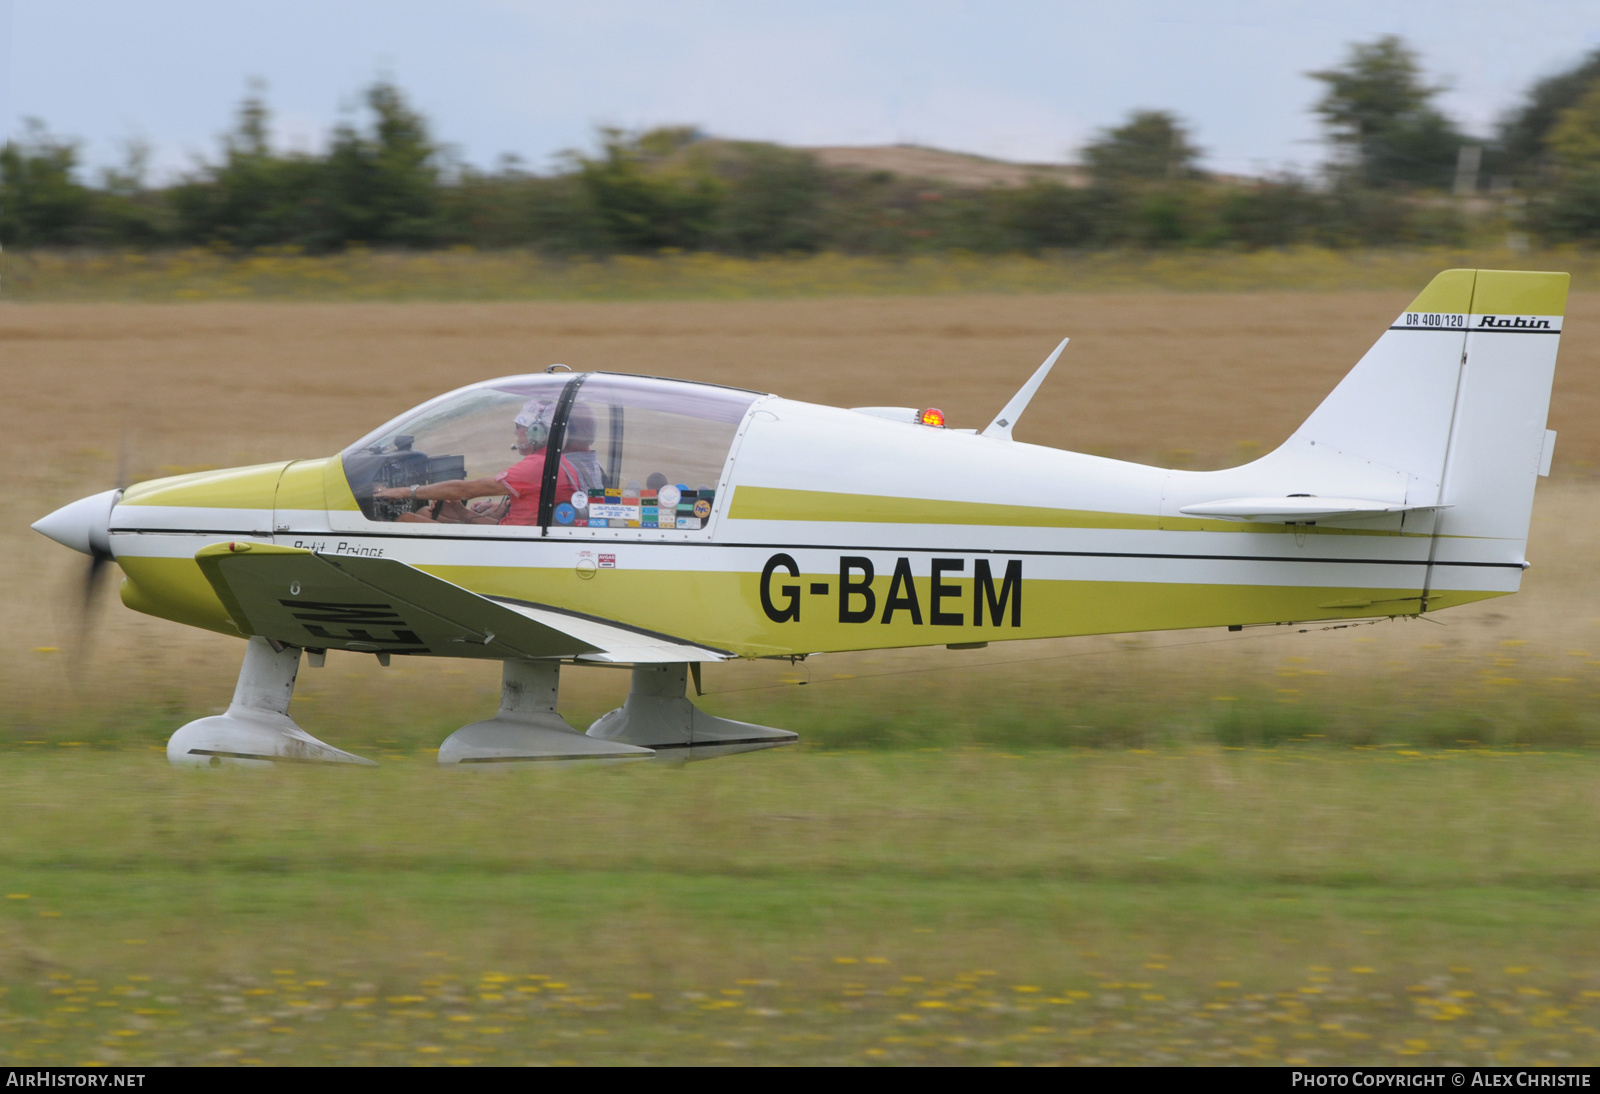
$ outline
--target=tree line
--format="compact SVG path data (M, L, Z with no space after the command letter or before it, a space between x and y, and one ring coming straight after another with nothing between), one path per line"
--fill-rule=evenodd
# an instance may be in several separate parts
M239 251L287 247L320 254L355 246L422 249L455 246L532 248L555 255L707 250L735 254L1005 252L1122 247L1206 247L1462 245L1484 230L1524 232L1547 243L1600 241L1600 52L1534 85L1489 138L1473 138L1441 112L1414 52L1396 37L1352 46L1343 65L1309 75L1323 86L1315 108L1333 154L1318 173L1247 179L1207 176L1193 135L1172 111L1136 110L1123 124L1100 131L1082 151L1084 186L1040 176L1022 187L962 187L949 181L827 166L805 151L768 143L714 139L691 127L599 131L593 151L568 153L551 173L528 172L512 157L487 172L454 161L398 87L383 80L366 89L361 119L341 122L322 152L284 152L272 147L269 110L261 87L252 87L215 157L166 186L147 183L148 148L132 145L125 164L84 181L78 144L33 121L0 149L0 243L19 248L163 248L197 246Z

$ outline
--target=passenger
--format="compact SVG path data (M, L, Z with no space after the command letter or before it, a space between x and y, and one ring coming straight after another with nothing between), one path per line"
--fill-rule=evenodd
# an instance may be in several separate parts
M402 487L374 488L373 498L400 500L410 498L434 502L432 517L419 512L403 513L398 519L405 522L494 524L526 526L537 526L548 441L554 404L530 398L514 420L516 442L512 447L523 455L523 459L493 478L455 480ZM566 503L581 486L577 469L562 457L556 481L555 504ZM507 501L484 510L463 504L473 498L507 497Z
M593 450L592 446L596 436L596 423L592 412L587 406L577 405L571 410L567 424L563 455L577 470L584 492L604 491L606 485L606 478L597 454Z

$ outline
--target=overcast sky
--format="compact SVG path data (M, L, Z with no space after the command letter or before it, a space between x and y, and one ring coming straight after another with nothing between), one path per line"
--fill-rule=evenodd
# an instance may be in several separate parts
M697 0L538 2L531 0L0 0L0 117L14 134L24 116L42 118L55 132L81 139L92 166L117 161L122 143L135 134L155 145L157 167L169 174L213 153L252 77L265 80L279 144L314 149L372 79L388 73L465 160L486 167L507 151L544 170L562 149L591 146L594 125L696 124L717 135L808 145L911 142L1025 161L1065 161L1093 134L1139 108L1169 108L1188 120L1212 170L1247 174L1314 164L1323 156L1310 106L1321 87L1304 73L1340 63L1352 42L1398 33L1419 51L1431 78L1448 86L1440 104L1470 130L1481 132L1534 81L1600 47L1598 0L1316 0L959 1Z

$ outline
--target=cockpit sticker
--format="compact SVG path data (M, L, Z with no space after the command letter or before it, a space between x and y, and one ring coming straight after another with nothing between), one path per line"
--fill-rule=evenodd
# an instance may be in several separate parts
M588 508L590 520L600 519L625 522L640 520L640 508L637 504L637 498L625 499L620 496L607 498L603 503L591 502ZM635 504L626 504L630 500Z

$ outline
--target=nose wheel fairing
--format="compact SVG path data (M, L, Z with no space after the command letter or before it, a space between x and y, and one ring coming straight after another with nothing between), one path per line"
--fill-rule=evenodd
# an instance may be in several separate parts
M174 766L265 766L276 762L374 765L372 761L329 745L306 733L287 714L300 662L301 648L283 645L276 649L263 637L250 638L232 702L224 714L195 720L180 728L168 742L168 759Z

